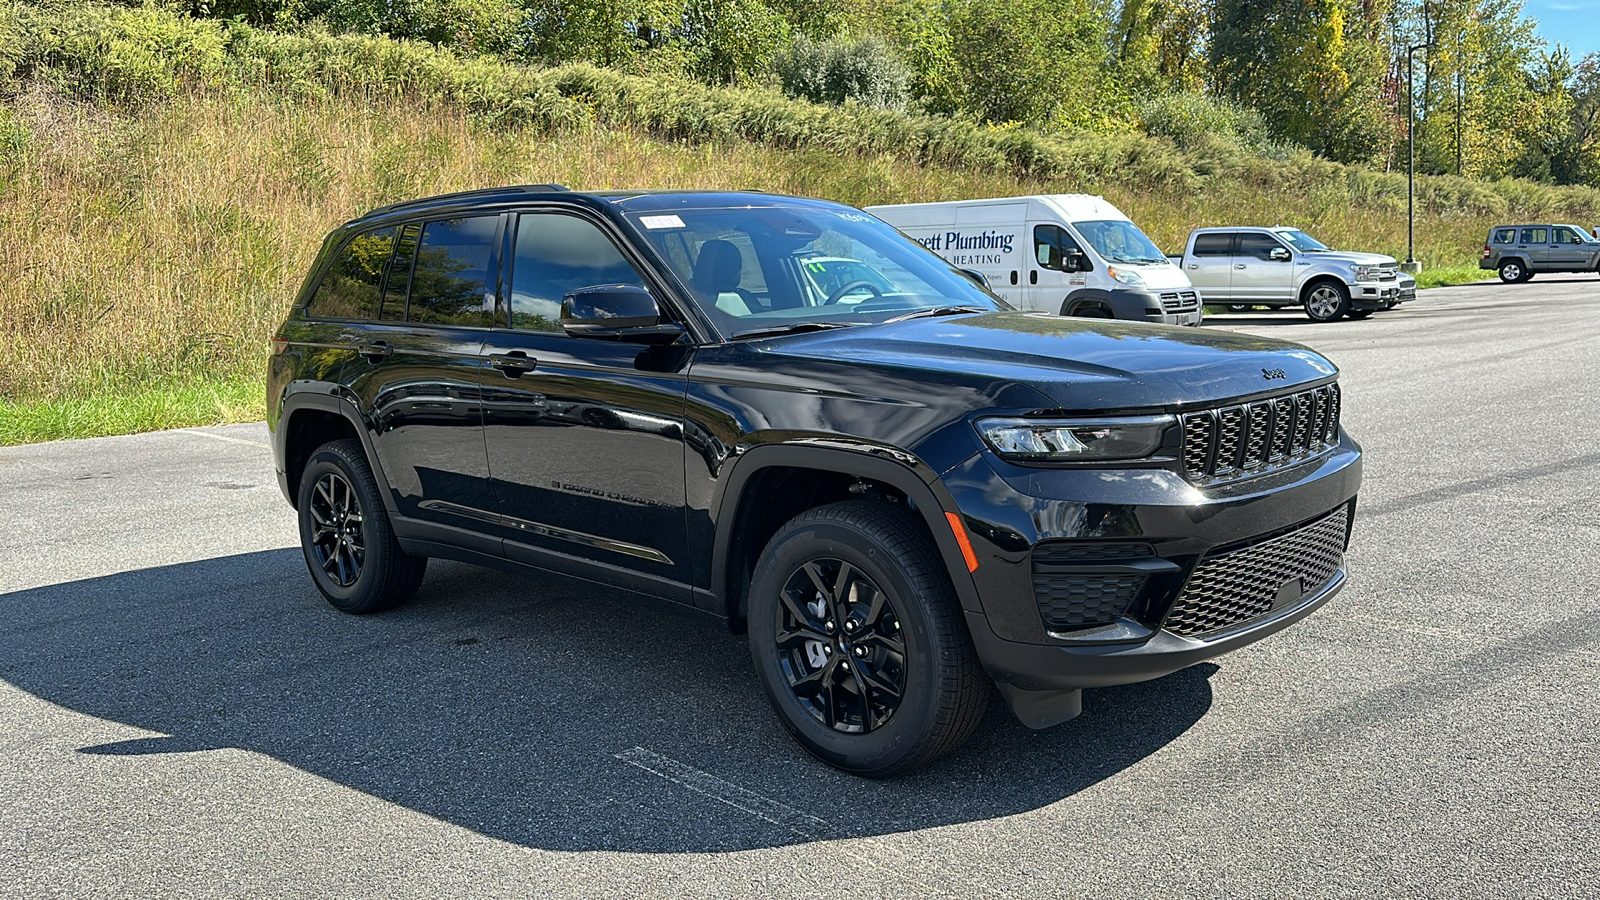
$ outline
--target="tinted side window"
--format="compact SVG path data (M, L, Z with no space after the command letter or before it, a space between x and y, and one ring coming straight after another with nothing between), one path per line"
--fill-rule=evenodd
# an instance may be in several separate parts
M1548 228L1526 228L1522 230L1521 242L1524 244L1540 244L1547 243L1549 238Z
M1237 255L1251 257L1265 261L1271 260L1270 252L1274 249L1283 249L1283 245L1275 239L1267 235L1256 233L1240 233Z
M1233 247L1235 235L1231 233L1209 233L1197 236L1194 243L1193 253L1194 257L1228 257L1234 255Z
M577 217L563 214L525 214L518 217L512 268L511 305L511 327L563 333L558 322L563 295L579 288L612 284L626 284L645 287L644 280L613 243L596 225Z
M1568 244L1581 242L1581 240L1573 229L1565 227L1558 227L1554 229L1554 242Z
M1507 244L1515 242L1516 229L1508 228L1496 230L1492 239L1492 243L1500 243Z
M478 216L430 222L423 227L410 286L407 321L416 323L467 326L489 326L493 324L494 300L494 277L492 263L499 222L498 216Z
M420 228L419 224L411 223L401 227L395 246L395 252L385 287L382 303L376 318L389 321L405 321L407 292Z
M1061 251L1059 257L1064 260L1067 250L1076 250L1081 252L1080 246L1066 230L1056 225L1048 224L1034 226L1035 258L1041 267L1063 269L1065 266L1050 266L1050 251L1052 247Z
M308 315L338 319L367 319L375 308L380 284L393 242L395 230L391 227L363 233L352 238L340 252L324 276L307 308Z

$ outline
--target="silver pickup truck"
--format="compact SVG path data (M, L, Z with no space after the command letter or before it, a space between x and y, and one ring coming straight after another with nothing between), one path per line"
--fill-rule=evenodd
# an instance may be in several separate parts
M1374 254L1332 250L1301 230L1282 226L1205 228L1191 232L1183 256L1171 258L1182 268L1206 304L1242 308L1252 306L1286 307L1299 305L1313 321L1324 322L1346 317L1360 319L1415 297L1415 280L1400 273L1395 258Z

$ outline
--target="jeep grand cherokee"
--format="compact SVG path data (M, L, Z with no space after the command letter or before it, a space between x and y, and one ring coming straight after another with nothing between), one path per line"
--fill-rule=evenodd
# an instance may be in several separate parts
M1360 449L1341 429L1337 368L1310 349L1266 338L1014 311L966 275L870 215L839 204L754 193L580 193L541 185L455 194L384 207L333 230L272 344L268 416L280 486L297 510L304 555L315 586L340 610L367 614L402 603L416 591L430 556L554 572L695 607L747 633L760 682L783 724L809 752L849 772L878 776L917 768L961 743L978 723L992 683L1022 722L1042 729L1078 714L1081 689L1155 678L1260 639L1305 617L1339 591L1360 473ZM857 261L876 275L834 284L805 274L816 257Z

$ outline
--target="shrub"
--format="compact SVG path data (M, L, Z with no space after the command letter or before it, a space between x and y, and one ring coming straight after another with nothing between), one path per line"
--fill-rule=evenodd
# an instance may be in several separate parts
M910 80L909 70L888 44L872 36L859 40L837 39L818 42L801 34L787 51L779 53L774 62L774 69L785 93L791 97L838 105L852 99L869 106L890 109L902 109L906 103Z
M1289 155L1289 149L1273 140L1264 117L1253 109L1193 92L1160 95L1141 104L1138 113L1146 134L1172 139L1180 148L1193 149L1201 147L1211 138L1220 138L1257 154L1282 159Z

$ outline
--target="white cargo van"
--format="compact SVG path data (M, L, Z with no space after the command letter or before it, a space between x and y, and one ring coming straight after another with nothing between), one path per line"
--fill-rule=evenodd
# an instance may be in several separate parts
M1202 316L1200 297L1185 275L1146 237L1130 219L1102 197L1077 194L1062 194L915 204L872 206L865 209L959 267L982 274L992 290L1019 308L1060 314L1198 326Z

